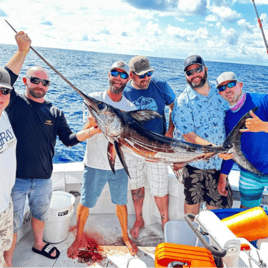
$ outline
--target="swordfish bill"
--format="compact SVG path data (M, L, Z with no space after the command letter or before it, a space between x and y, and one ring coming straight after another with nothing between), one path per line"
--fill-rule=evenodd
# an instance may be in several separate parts
M154 161L167 163L172 166L176 163L183 165L195 161L202 160L206 160L218 154L225 153L234 153L234 161L244 168L256 174L261 174L245 157L241 150L240 139L242 134L240 130L244 125L246 119L250 117L249 113L244 115L228 136L222 145L218 146L205 145L205 146L186 142L174 139L149 131L143 127L143 124L153 119L161 116L156 112L148 110L137 110L129 112L125 112L103 102L86 95L81 92L80 96L83 98L85 103L92 115L96 120L100 129L108 140L108 145L107 154L110 166L114 173L114 165L117 154L125 170L130 178L124 153L126 153ZM257 110L258 108L253 109L253 111ZM173 173L177 176L176 172Z

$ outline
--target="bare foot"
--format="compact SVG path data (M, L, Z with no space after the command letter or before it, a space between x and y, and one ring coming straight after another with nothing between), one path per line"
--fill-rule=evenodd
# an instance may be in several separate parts
M131 236L135 239L137 239L139 235L140 229L141 231L142 227L143 229L145 224L143 220L142 221L138 221L136 220L133 226L130 231Z
M82 245L84 244L80 241L75 240L68 249L67 252L67 256L70 258L74 259L78 257L78 253L79 249L85 246L86 245Z
M123 237L123 240L131 255L134 256L137 254L138 249L136 244L128 237L129 238L125 239Z

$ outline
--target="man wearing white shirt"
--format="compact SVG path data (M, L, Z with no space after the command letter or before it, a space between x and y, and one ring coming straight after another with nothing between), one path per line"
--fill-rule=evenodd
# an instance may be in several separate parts
M94 207L105 185L108 182L110 189L112 203L116 205L116 213L120 223L122 231L122 238L131 255L136 255L137 251L137 245L128 237L127 222L127 205L128 177L117 156L115 163L115 175L112 171L109 164L107 155L108 141L98 127L96 122L93 117L89 117L86 127L90 127L90 137L87 141L86 151L84 158L84 165L85 165L81 191L81 200L77 209L77 232L76 239L68 249L67 254L70 258L74 258L78 257L79 248L87 246L83 234L83 230L89 214L89 209ZM124 89L129 79L129 67L126 63L119 61L113 64L108 74L109 78L109 86L107 90L103 92L96 92L89 95L92 97L108 104L118 109L125 111L129 111L136 110L136 107L122 95Z
M10 101L10 93L12 89L10 82L10 77L8 73L4 68L0 68L0 267L6 267L8 266L4 257L4 251L6 251L11 247L13 236L13 205L11 197L11 190L14 185L16 176L16 148L17 140L15 136L6 112L5 113L5 109L8 105Z

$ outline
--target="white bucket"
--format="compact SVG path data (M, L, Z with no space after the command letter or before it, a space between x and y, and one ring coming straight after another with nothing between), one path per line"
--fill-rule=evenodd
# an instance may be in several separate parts
M52 195L49 211L49 217L45 224L44 235L43 239L47 242L52 243L58 243L64 241L68 236L70 225L71 218L73 214L74 210L75 197L71 194L61 191L54 191Z

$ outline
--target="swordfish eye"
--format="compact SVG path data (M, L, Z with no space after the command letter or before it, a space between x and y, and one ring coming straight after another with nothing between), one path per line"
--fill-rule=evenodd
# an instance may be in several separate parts
M107 108L108 107L104 104L106 103L99 103L98 106L99 110L102 110Z

